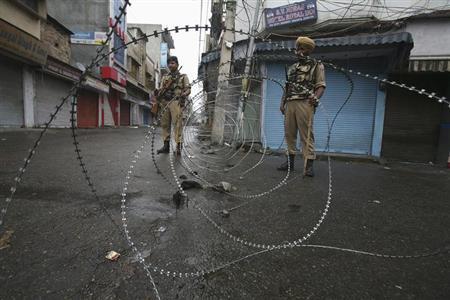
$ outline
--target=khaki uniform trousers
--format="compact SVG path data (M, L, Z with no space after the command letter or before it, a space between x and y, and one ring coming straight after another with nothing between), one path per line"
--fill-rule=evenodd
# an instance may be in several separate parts
M171 130L173 125L174 136L176 143L182 143L182 109L179 104L179 100L175 100L171 102L163 100L160 104L161 111L165 110L162 114L161 119L162 135L163 141L170 141Z
M300 132L300 135L303 155L307 159L314 160L316 157L314 150L314 139L313 126L314 112L315 108L309 104L308 100L290 100L292 101L287 101L285 115L285 136L288 148L288 152L295 155L296 149L297 133ZM311 126L309 139L309 143L307 143L308 131L308 124L311 117Z

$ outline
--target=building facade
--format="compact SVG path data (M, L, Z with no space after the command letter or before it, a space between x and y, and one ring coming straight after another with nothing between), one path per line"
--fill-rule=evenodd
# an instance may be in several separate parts
M42 40L41 29L45 24L47 19L46 0L34 1L15 1L7 0L0 2L0 66L0 111L0 126L25 127L33 127L35 124L35 113L34 106L36 90L35 87L35 69L40 68L46 65L48 53L47 48Z
M252 59L252 75L263 76L281 82L285 82L285 69L297 60L293 54L295 40L300 34L315 38L317 46L313 56L331 64L326 64L327 89L315 116L315 135L318 150L369 157L416 161L438 161L438 152L449 154L439 127L445 127L448 119L444 105L430 102L420 95L412 95L403 89L399 91L369 77L359 76L357 72L394 80L402 80L407 84L433 91L443 96L448 95L448 60L450 53L446 46L449 27L444 1L422 2L422 16L411 17L417 14L417 8L412 1L393 1L386 5L375 0L369 5L356 4L352 1L326 2L310 0L293 3L267 0L260 9L261 14L258 21L258 34ZM279 111L280 100L283 90L283 86L271 80L255 81L250 84L253 98L249 100L244 111L246 136L273 149L284 149L283 117ZM218 62L223 35L218 36L225 16L212 18L208 52L203 55L199 71L210 81L214 80L213 67ZM250 32L253 22L255 6L262 1L237 1L235 27L237 31ZM243 73L249 39L247 35L236 34L233 46L233 73ZM220 10L221 1L212 1L213 17ZM416 113L408 106L409 100L417 97ZM333 65L353 70L351 74L334 70ZM428 112L421 122L414 122L420 112ZM205 87L205 91L211 96L214 86L208 83ZM396 7L405 7L400 13L392 14ZM435 66L433 70L425 69L431 65Z
M161 77L168 72L167 63L167 59L170 54L171 49L175 48L174 42L170 32L164 32L163 28L161 24L154 24L130 23L128 26L139 29L148 37L145 48L147 57L146 60L146 68L145 84L147 89L154 91L154 89L159 87ZM157 105L155 97L151 93L150 98L150 107ZM150 122L156 117L153 113L148 121Z
M128 70L127 85L127 94L126 99L129 101L130 105L128 109L129 111L128 125L150 125L150 96L152 92L145 83L151 82L154 77L154 69L147 69L148 59L146 49L147 38L140 28L129 26L127 32L129 40L136 40L137 42L129 45L127 53Z
M128 107L125 100L126 92L127 64L126 48L124 47L126 36L126 19L124 14L118 21L114 17L120 15L120 9L124 4L124 0L81 1L57 0L47 0L49 13L60 16L60 21L72 31L71 41L72 47L71 64L83 70L97 54L97 50L102 48L102 43L106 40L108 31L114 27L114 31L109 41L104 48L102 54L108 54L113 49L118 49L112 55L108 55L95 66L86 80L86 85L78 92L77 107L77 126L81 128L87 128L109 126L121 126L121 120L121 107Z

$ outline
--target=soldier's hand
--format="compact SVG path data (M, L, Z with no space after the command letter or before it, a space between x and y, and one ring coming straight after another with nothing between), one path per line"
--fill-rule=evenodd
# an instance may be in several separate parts
M178 101L181 108L182 106L182 109L185 105L185 98L183 97L178 97Z
M312 106L316 107L318 105L319 99L318 101L317 97L313 96L310 96L308 99L309 104Z

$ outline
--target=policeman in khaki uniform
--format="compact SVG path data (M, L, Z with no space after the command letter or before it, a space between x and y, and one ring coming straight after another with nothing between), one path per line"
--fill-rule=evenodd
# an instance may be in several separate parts
M294 164L296 149L297 132L300 131L300 135L305 164L304 176L314 177L313 164L315 159L313 126L314 112L320 98L323 94L326 86L325 82L324 65L309 56L315 48L315 42L311 39L307 37L299 37L296 41L296 53L298 57L298 62L290 66L287 73L287 80L286 89L281 101L280 110L285 116L285 137L288 147L289 163L290 171L294 170ZM285 171L288 169L288 160L277 169Z
M170 56L167 60L168 66L170 73L162 77L160 87L155 93L160 106L160 111L163 111L161 118L162 136L164 144L162 148L157 151L157 153L169 153L170 149L170 138L172 123L174 127L175 142L177 146L176 151L177 155L181 155L182 143L182 112L187 96L191 93L191 88L189 80L186 74L180 74L178 67L178 59L174 56Z

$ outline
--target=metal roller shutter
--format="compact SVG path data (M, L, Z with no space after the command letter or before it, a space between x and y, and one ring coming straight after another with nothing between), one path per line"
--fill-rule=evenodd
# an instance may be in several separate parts
M441 117L443 109L443 105L435 101L431 101L425 96L395 87L389 87L388 91L382 149L382 156L388 159L418 162L434 162L436 158L440 129ZM428 74L426 75L402 75L401 78L392 78L403 83L435 92L440 95L443 95L448 85L448 79L444 76Z
M77 104L77 126L80 128L93 128L98 127L98 94L90 91L84 90L80 90L79 92Z
M279 110L280 102L283 92L282 87L273 81L265 80L265 91L263 109L263 127L264 131L263 134L266 140L266 145L273 149L284 148L287 146L284 142L284 120L283 116ZM270 78L279 80L285 82L285 66L293 63L291 62L284 62L280 64L274 63L267 64L267 76Z
M129 126L130 124L130 102L122 100L120 100L120 125L123 126Z
M0 126L22 126L24 123L23 107L22 66L16 63L11 60L0 56Z
M50 114L55 113L55 106L60 104L63 97L66 97L71 87L71 83L45 74L38 74L36 81L36 126L43 126L50 118ZM51 127L70 127L70 122L71 98L69 97L51 125Z
M357 76L351 76L354 83L354 90L351 97L339 114L332 129L329 152L371 155L377 96L377 81ZM326 74L327 89L321 100L322 105L317 110L314 121L314 131L316 142L316 150L325 151L329 125L345 101L350 91L350 85L347 79L343 74L327 67ZM264 128L269 147L273 148L286 147L282 144L284 135L283 118L279 110L279 106L282 90L277 84L268 82L267 87L267 93L264 110ZM380 59L373 58L371 59L354 59L348 64L348 68L372 74L379 74L381 69L384 65ZM285 81L285 64L268 64L268 78L277 78Z
M143 108L143 124L145 125L149 125L150 123L150 110L146 108Z

